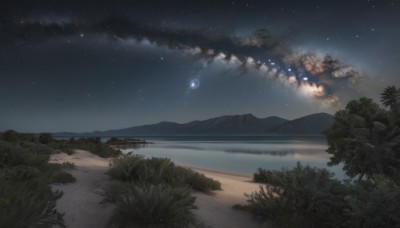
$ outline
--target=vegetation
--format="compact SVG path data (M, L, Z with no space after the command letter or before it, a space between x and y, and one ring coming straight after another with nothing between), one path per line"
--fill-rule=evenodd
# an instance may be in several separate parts
M105 201L116 202L117 206L110 221L110 225L116 225L119 227L126 227L130 224L137 224L147 227L186 227L190 224L196 223L191 211L194 207L195 198L190 195L190 188L204 192L209 193L213 190L217 190L221 189L220 183L203 175L197 173L192 170L177 166L168 159L160 158L145 159L142 155L125 155L113 159L110 163L110 169L108 173L111 177L117 181L106 189L105 194Z
M129 227L133 224L137 225L140 227L187 227L188 224L194 224L195 220L191 211L196 198L190 195L190 190L183 188L174 188L168 185L162 184L155 185L145 184L119 183L116 188L114 185L114 189L120 189L119 193L114 195L117 206L113 213L109 224L119 227Z
M62 214L55 209L55 202L63 194L59 191L53 192L49 185L55 181L55 176L60 173L61 166L53 164L48 164L49 157L53 150L44 144L50 142L45 140L41 143L36 136L29 134L20 134L14 131L7 131L1 135L0 140L0 227L51 227L55 225L64 227Z
M63 168L71 169L75 169L76 167L75 163L71 162L73 163L66 161L68 162L64 162L61 164Z
M271 171L260 168L254 175L254 181L266 184L266 186L260 186L260 190L247 195L249 205L235 205L234 208L248 210L260 218L274 220L280 227L400 227L400 104L400 89L392 86L385 89L381 96L381 101L389 110L381 108L370 99L366 98L350 101L344 110L338 111L335 115L335 121L331 128L326 131L328 146L327 152L332 155L329 165L343 164L343 168L351 179L344 182L333 179L333 174L324 169L304 167L299 164L293 170Z
M290 170L275 171L265 172L265 170L260 169L257 175L257 182L269 183L272 186L266 187L260 186L260 190L247 195L250 204L244 208L249 210L259 217L276 221L281 227L339 227L345 222L346 218L342 216L342 209L347 207L344 198L349 191L348 187L337 180L332 178L334 174L324 169L312 168L308 166L303 167L299 162L294 169Z
M140 155L133 155L129 156L127 155L114 158L110 163L110 169L107 173L114 179L127 182L143 183L147 183L155 185L162 183L163 184L167 184L174 187L190 187L197 191L208 192L221 189L220 183L210 178L208 178L201 174L197 173L190 169L176 166L170 159L162 158L156 158L146 159Z
M93 137L91 138L80 138L78 139L72 138L68 140L61 140L53 141L53 142L50 146L57 150L59 150L65 152L69 154L73 154L73 150L76 149L80 149L89 151L92 153L104 158L115 157L122 154L120 150L115 149L101 142L101 139L98 137Z

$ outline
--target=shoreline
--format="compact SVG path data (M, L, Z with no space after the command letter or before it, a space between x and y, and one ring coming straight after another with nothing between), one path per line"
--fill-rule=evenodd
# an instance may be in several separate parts
M58 189L64 192L63 196L57 201L57 210L66 213L64 217L67 227L104 227L107 223L109 217L114 207L113 205L107 204L100 205L102 198L101 194L102 190L111 180L109 176L105 174L109 167L109 163L110 159L102 158L87 151L81 150L75 150L75 154L69 155L63 153L51 155L49 162L54 163L72 162L76 165L75 169L69 171L77 180L76 182L64 185L53 185L53 190ZM238 174L205 168L185 165L171 160L177 165L182 167L189 168L195 171L220 182L222 190L212 192L212 194L207 194L199 192L192 192L196 199L195 205L198 207L193 212L198 219L207 227L246 227L248 228L265 227L248 212L232 209L233 205L238 204L246 204L246 198L244 193L250 193L259 189L259 184L252 182L252 176Z

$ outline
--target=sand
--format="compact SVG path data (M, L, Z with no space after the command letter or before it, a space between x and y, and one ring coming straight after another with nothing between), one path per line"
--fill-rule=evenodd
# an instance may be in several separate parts
M196 202L198 209L193 211L198 217L208 227L213 227L217 228L222 227L239 228L243 227L247 228L258 227L265 227L265 223L263 226L259 221L255 220L253 216L247 212L236 210L231 207L235 204L246 204L246 198L243 193L250 193L259 189L259 184L253 183L250 176L244 176L236 174L220 172L221 171L209 170L200 168L190 167L195 171L202 173L208 177L212 178L221 182L222 191L215 191L215 195L209 195L202 193L197 193L193 194L197 197Z
M77 150L75 154L69 155L63 153L52 155L49 161L54 163L73 162L77 167L69 172L76 177L77 182L63 185L52 185L54 190L58 189L64 192L63 196L57 201L57 208L60 212L65 213L64 218L67 228L78 228L105 227L113 209L113 204L99 204L102 200L101 194L103 187L107 186L110 182L110 178L104 173L108 170L109 164L109 160L82 150ZM194 212L198 219L207 227L231 227L229 228L242 227L248 228L257 227L265 227L250 214L246 212L232 209L233 205L238 203L243 204L247 201L244 192L248 193L258 190L259 184L250 182L252 177L235 174L222 172L194 167L189 167L194 170L221 182L223 191L216 191L214 195L208 195L203 193L195 192L197 209Z
M76 168L69 171L76 179L75 183L60 185L53 185L51 188L63 191L63 195L57 202L57 210L65 214L64 217L65 223L67 228L100 228L105 227L114 207L110 204L100 204L103 198L100 193L102 192L102 188L108 185L110 181L110 177L104 173L108 170L109 164L108 159L102 158L89 152L78 149L74 155L68 155L64 153L51 155L50 162L57 163L70 162L76 164Z

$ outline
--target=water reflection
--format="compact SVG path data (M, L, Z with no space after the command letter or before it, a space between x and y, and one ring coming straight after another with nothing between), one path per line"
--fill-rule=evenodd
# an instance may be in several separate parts
M122 151L126 153L133 150L137 154L141 154L147 157L165 157L170 158L177 163L230 172L252 175L259 167L274 170L279 170L283 167L288 168L294 167L299 160L302 164L322 168L326 168L335 173L339 179L346 177L340 167L327 167L326 163L329 161L329 155L325 151L327 146L325 141L308 139L306 140L300 140L296 139L292 140L285 139L281 140L275 138L274 140L221 141L204 140L204 141L185 140L181 141L164 140L153 141L153 144L149 144L143 147L126 148Z

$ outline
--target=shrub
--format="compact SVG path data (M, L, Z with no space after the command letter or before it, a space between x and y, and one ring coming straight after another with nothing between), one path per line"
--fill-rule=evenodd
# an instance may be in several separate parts
M40 144L29 142L9 143L0 141L0 167L8 167L20 165L36 166L45 165L47 164L49 157L52 152L52 150L45 146Z
M44 144L48 144L53 141L53 138L51 134L47 133L42 133L40 134L38 139L40 143Z
M66 161L68 162L64 162L60 165L64 168L71 169L76 169L76 165L72 162L73 163Z
M213 190L221 190L221 183L205 176L204 174L200 174L190 169L185 169L187 173L187 175L185 179L185 183L187 184L195 190L208 193Z
M362 181L352 185L352 194L344 197L350 208L345 211L346 215L350 218L346 221L346 226L351 227L400 227L400 190L399 186L379 181L375 183L371 183L370 181Z
M117 199L117 206L112 215L109 224L111 226L115 225L118 227L127 227L135 224L141 227L154 227L158 226L163 227L186 227L190 224L194 224L195 219L191 211L195 200L195 198L190 195L189 189L173 188L167 185L160 184L158 185L150 185L146 184L138 185L130 184L126 192L115 198Z
M120 180L123 181L135 181L139 180L139 178L138 174L137 174L142 167L142 163L144 162L143 156L139 155L134 155L130 156L122 156L112 159L110 163L110 168L108 172L109 175L114 179Z
M324 169L312 168L308 166L302 167L299 162L293 170L286 170L270 172L264 172L263 180L273 185L268 187L260 186L260 190L247 195L249 204L245 207L257 216L262 218L274 220L282 227L339 227L345 222L346 218L343 214L344 209L349 208L343 198L349 193L349 188L336 179L332 179L333 174Z
M55 141L53 145L52 146L56 149L58 149L65 152L69 154L73 154L73 149L80 149L89 151L92 153L104 158L114 157L118 156L122 154L120 150L115 149L110 146L103 143L102 143L100 138L96 137L97 138L83 138L77 139L77 140L72 138L68 141L64 140Z
M222 189L219 182L186 168L176 166L170 159L162 158L158 158L144 159L144 157L140 155L133 155L129 156L125 155L113 159L110 163L110 169L108 173L113 179L130 182L138 182L143 183L158 184L162 183L171 185L172 186L183 187L188 186L198 191L207 192Z
M55 209L56 201L62 195L61 192L52 192L46 181L36 179L32 180L13 182L0 180L0 194L1 198L0 209L0 227L14 228L25 227L51 227L54 225L58 225L65 228L62 214Z

